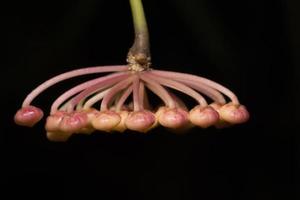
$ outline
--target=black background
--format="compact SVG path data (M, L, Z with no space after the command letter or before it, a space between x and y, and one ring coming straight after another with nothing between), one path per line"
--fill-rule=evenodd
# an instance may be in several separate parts
M296 118L297 100L299 100L299 50L298 7L296 2L280 0L213 0L145 0L144 4L150 31L153 68L186 72L207 77L225 85L234 91L248 108L251 114L251 120L245 124L222 130L211 128L206 130L194 129L184 136L177 136L163 128L157 128L147 135L128 132L124 134L110 134L96 133L91 136L74 136L66 143L55 143L47 141L42 123L31 129L16 126L13 122L13 115L20 106L27 93L43 81L62 72L86 66L124 64L128 49L132 44L133 34L130 10L128 1L120 0L112 1L90 0L30 1L12 1L3 7L7 12L3 26L5 50L1 89L3 95L1 132L4 140L4 153L3 188L11 196L21 195L25 197L73 197L105 199L277 199L294 199L294 192L297 186L296 171L296 150L298 129ZM44 93L35 101L35 105L45 108L46 112L54 98L67 88L78 82L72 80L51 88Z

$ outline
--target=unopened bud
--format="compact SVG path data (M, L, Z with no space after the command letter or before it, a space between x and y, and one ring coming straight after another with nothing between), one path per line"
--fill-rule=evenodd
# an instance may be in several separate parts
M125 124L128 129L140 132L147 132L154 124L156 120L155 116L152 112L144 110L145 111L139 111L131 112L128 116L125 122Z
M121 116L121 120L120 122L117 126L112 129L119 132L124 132L127 128L125 124L127 118L129 114L129 112L124 110L123 110L119 112L120 118Z
M180 108L172 108L162 107L157 111L157 115L159 123L163 126L170 128L181 128L185 126L189 123L187 111L184 110Z
M18 110L14 117L14 119L15 123L22 126L26 126L31 127L33 126L42 119L43 115L43 111L40 109L34 106L25 106L27 107L22 107L22 108Z
M249 118L249 113L244 105L234 105L233 103L229 103L227 104L226 104L220 108L219 112L221 116L221 118L230 123L234 124L238 124L246 122Z
M210 104L211 107L217 111L219 115L219 119L217 123L214 126L219 129L230 127L231 125L230 123L224 120L220 114L220 110L223 105L222 105L218 103L214 103Z
M46 121L45 128L47 131L52 132L59 131L60 129L60 124L62 120L67 114L66 112L62 111L57 111L57 112L47 117Z
M99 112L99 113L92 121L92 126L96 129L102 131L110 132L112 130L120 123L121 119L120 115L117 113L113 111L102 111L104 112Z
M213 108L209 106L205 107L199 106L195 106L189 113L189 118L192 123L197 126L204 128L214 125L219 121L219 115L217 111Z
M86 127L87 123L87 116L85 113L81 112L75 112L68 115L64 116L61 122L60 123L60 130L64 132L68 132L73 133L80 131L82 128Z

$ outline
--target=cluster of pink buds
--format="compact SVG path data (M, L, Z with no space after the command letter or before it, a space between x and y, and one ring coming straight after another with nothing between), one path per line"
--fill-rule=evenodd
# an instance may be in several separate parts
M46 81L31 92L24 101L22 107L15 115L15 122L20 125L31 127L41 120L44 114L41 109L31 105L31 102L46 89L59 82L67 79L83 75L99 73L111 73L107 75L87 81L68 90L56 99L52 104L50 114L47 118L45 127L48 139L52 141L65 141L73 134L81 133L85 134L89 134L96 130L108 132L116 131L122 132L127 129L144 133L159 125L169 128L179 130L197 126L203 128L214 126L221 128L234 124L239 124L248 120L249 116L248 112L244 106L240 104L235 94L228 89L221 85L205 78L189 74L151 69L143 70L133 70L131 65L124 65L122 66L105 66L84 68L64 73ZM185 94L195 99L197 105L189 111L185 104L175 93L176 90ZM160 106L152 105L148 94L150 91L159 97L164 105ZM207 103L207 96L210 100L210 104Z
M242 123L248 120L249 114L245 107L240 104L235 94L223 86L217 83L202 77L183 73L150 69L151 61L148 29L141 0L129 0L132 10L135 33L135 40L127 55L127 65L117 66L105 66L84 68L64 73L46 81L31 92L24 101L21 109L15 114L15 122L20 125L31 127L43 118L43 111L30 103L45 90L58 82L71 78L84 75L102 73L110 73L110 74L93 79L78 85L68 90L56 99L52 104L50 114L47 118L45 127L48 139L52 141L65 141L73 134L81 133L89 134L96 130L108 132L117 131L122 132L127 129L144 133L159 125L172 129L185 130L194 126L205 128L213 125L219 128ZM175 90L192 97L198 104L190 110L181 99L177 97ZM150 91L160 98L164 106L153 105L149 97ZM208 104L204 95L214 103Z

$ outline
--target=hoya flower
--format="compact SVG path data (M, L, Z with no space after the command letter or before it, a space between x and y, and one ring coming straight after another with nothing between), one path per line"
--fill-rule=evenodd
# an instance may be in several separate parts
M215 126L219 128L246 122L249 118L249 114L245 106L241 105L236 95L227 88L218 83L200 76L176 72L155 69L151 67L151 62L148 31L141 0L129 0L132 9L135 32L135 40L127 56L127 64L121 65L88 67L67 72L56 76L46 81L33 90L24 100L21 109L16 112L14 120L19 125L31 127L40 121L44 115L43 110L32 105L33 100L44 91L55 84L68 79L91 74L99 74L98 78L91 79L67 90L55 99L52 104L50 112L46 119L45 128L47 132L47 138L52 141L65 141L74 134L90 134L95 130L107 132L130 130L145 133L157 126L163 126L170 129L184 129L196 126L202 128ZM195 99L193 107L190 111L182 99L176 96L177 91ZM159 97L163 105L154 105L147 93L153 93Z

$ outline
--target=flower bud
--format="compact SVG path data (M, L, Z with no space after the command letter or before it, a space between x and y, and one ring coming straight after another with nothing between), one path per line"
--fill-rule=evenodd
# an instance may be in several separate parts
M140 132L146 132L151 129L151 128L155 123L156 119L154 114L152 112L144 110L145 111L135 111L130 113L127 118L125 122L125 124L128 129Z
M102 131L110 132L112 130L120 123L121 119L120 115L117 113L113 111L102 111L104 112L99 112L99 114L93 119L92 120L92 126L96 129Z
M85 114L86 113L88 120L89 123L91 123L94 118L100 113L99 111L93 108L91 108L87 110L84 110Z
M127 128L125 124L127 118L129 114L129 112L124 110L123 110L119 112L120 118L121 116L121 120L120 122L117 126L112 129L119 132L124 132L126 129Z
M65 111L57 111L57 112L47 117L46 121L45 128L48 132L59 131L60 129L60 124L62 120L67 114Z
M161 125L170 128L181 128L185 126L189 123L188 117L188 113L184 110L180 108L175 108L161 107L157 112L156 116L158 117L158 120Z
M226 104L220 108L219 112L221 116L221 118L230 123L234 124L238 124L246 122L249 118L249 113L244 105L236 105L232 103L227 103L229 104Z
M219 115L217 111L213 108L209 106L205 107L203 107L199 105L199 106L194 107L189 113L189 118L190 120L193 124L203 128L206 128L212 125L215 125L219 120Z
M230 123L224 120L220 114L220 110L222 106L221 104L217 103L214 103L210 104L211 107L217 111L219 115L219 119L217 123L214 126L219 129L230 127L231 125Z
M78 131L75 133L89 134L93 133L95 130L93 126L92 125L92 121L99 113L99 111L93 108L90 108L90 109L82 111L83 112L86 114L87 118L87 122L86 126L82 128Z
M22 107L22 108L18 110L14 117L14 120L16 124L24 126L31 127L33 126L42 119L43 115L43 111L40 109L34 106L25 106L27 107Z
M83 112L75 112L68 115L65 115L59 125L61 131L65 132L74 133L80 131L80 129L81 129L87 126L88 118L87 120L87 115Z

